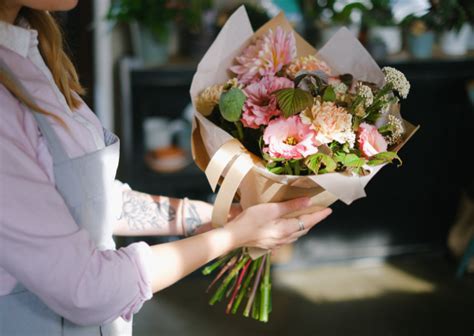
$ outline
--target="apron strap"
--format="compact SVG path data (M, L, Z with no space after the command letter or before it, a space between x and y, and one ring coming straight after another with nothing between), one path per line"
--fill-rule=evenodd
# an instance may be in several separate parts
M43 114L39 113L35 111L32 111L35 118L38 124L40 130L42 134L46 140L54 162L57 163L69 159L69 157L66 152L63 146L61 141L52 127L47 117ZM36 101L24 86L21 82L14 74L5 62L0 58L0 72L11 81L16 85L20 92L25 96L31 101L34 102Z

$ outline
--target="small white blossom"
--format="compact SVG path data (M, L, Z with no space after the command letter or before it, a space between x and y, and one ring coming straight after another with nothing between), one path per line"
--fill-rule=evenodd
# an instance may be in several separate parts
M388 120L387 125L389 125L391 129L391 134L386 136L385 138L387 141L389 145L391 145L399 143L405 130L403 125L402 120L392 115L388 115Z
M348 86L342 82L339 82L338 84L332 85L335 93L338 94L345 94L348 90Z
M364 106L366 107L370 107L368 106L372 105L374 97L371 88L366 85L359 83L357 86L357 95L363 98L364 100Z
M394 91L397 91L400 96L405 99L409 92L410 88L410 84L403 73L396 69L392 67L384 67L382 70L385 76L385 79L387 83L391 84Z

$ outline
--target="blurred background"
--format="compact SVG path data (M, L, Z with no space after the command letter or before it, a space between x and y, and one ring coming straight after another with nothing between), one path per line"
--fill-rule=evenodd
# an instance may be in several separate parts
M135 189L153 194L200 199L212 202L214 198L203 173L194 165L190 156L191 107L189 89L196 66L232 12L245 3L254 31L282 10L304 39L319 49L341 26L346 26L369 51L381 66L393 66L404 72L412 86L409 98L402 103L402 116L414 124L421 124L421 129L400 153L404 163L403 167L387 166L367 187L367 197L347 206L339 202L333 205L334 214L294 246L282 250L274 267L274 307L270 322L266 325L238 316L224 316L224 306L207 307L208 296L204 292L209 280L196 272L178 284L158 294L135 318L135 335L242 335L419 335L472 335L474 331L474 278L471 273L474 267L474 186L471 162L474 127L474 1L470 0L265 0L243 1L204 0L96 0L80 2L76 10L60 15L70 50L88 94L86 100L106 126L120 135L122 148L119 178ZM139 238L121 240L121 245L143 239L151 243L163 242L177 238Z

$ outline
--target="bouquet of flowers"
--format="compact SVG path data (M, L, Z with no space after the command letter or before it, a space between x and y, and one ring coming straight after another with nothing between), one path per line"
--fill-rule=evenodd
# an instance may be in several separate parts
M281 14L253 34L244 10L240 8L229 20L199 65L191 89L196 115L192 142L195 161L204 170L213 188L220 182L221 186L216 201L212 222L218 225L224 225L234 194L239 196L243 208L263 202L280 201L302 196L311 196L314 208L327 206L339 198L348 204L356 199L365 196L364 187L382 166L395 160L402 164L397 152L417 128L400 118L399 101L407 97L411 87L404 74L389 66L381 70L357 40L345 28L337 33L319 53L306 43L291 27ZM211 305L226 298L228 302L226 312L235 314L246 300L242 315L266 322L271 311L270 253L256 249L241 249L224 256L203 270L205 275L219 269L208 290L222 280L210 301Z

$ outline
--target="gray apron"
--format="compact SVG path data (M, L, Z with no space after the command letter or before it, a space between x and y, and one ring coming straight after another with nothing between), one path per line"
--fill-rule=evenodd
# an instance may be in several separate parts
M88 231L92 239L96 243L98 250L115 249L115 244L112 238L114 221L112 207L112 198L113 186L119 159L119 140L117 136L104 129L105 148L84 155L76 158L69 158L47 117L32 110L40 130L46 141L53 160L53 165L56 189L62 196L78 226ZM131 324L120 318L107 325L85 327L76 325L60 316L47 307L38 297L19 283L10 294L0 297L0 336L20 335L71 336L117 335L124 336L132 334ZM6 71L28 97L31 97L20 82L13 75L4 62L0 58L0 68Z

